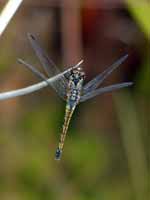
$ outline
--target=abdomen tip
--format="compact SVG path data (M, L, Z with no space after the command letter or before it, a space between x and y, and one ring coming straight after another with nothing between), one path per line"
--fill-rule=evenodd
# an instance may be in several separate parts
M58 148L57 149L55 155L55 160L60 160L62 151Z

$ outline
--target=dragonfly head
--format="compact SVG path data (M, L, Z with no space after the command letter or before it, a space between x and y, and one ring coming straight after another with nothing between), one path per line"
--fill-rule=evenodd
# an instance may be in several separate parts
M71 72L70 76L70 80L71 80L75 83L77 83L84 80L85 78L85 73L81 67L76 68L78 69L73 69Z

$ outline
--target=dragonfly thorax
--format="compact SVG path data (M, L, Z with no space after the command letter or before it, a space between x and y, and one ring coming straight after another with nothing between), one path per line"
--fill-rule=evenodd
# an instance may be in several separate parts
M77 69L72 70L70 75L69 77L68 92L67 97L68 95L68 100L70 105L72 105L71 108L72 106L77 104L80 98L81 93L83 85L83 82L85 78L85 74L82 70L81 68L77 68Z

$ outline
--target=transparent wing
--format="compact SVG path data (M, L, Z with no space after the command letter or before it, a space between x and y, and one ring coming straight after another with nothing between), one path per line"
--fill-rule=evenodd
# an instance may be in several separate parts
M85 95L81 96L80 101L81 102L83 102L96 96L101 94L109 92L120 89L126 87L130 86L134 83L130 82L123 82L125 83L121 83L112 85L97 89L93 91L88 93Z
M127 59L128 55L126 55L122 57L109 67L104 71L98 75L93 79L86 84L85 85L83 88L83 94L85 94L91 91L96 89L111 73L122 63Z
M50 83L47 81L48 78L34 67L28 63L21 59L18 59L18 62L22 64L30 70L38 77L42 80L46 81L46 83L54 89L58 94L61 98L65 100L66 95L66 91L64 87L62 86L63 87L59 89L59 92L58 89L57 90L55 86L56 82L57 81L58 83L59 79L55 81ZM60 78L61 80L61 77Z
M39 44L36 38L32 34L28 33L27 36L28 34L28 38L33 49L34 49L35 53L39 59L41 63L42 64L44 69L48 76L52 76L59 73L60 71L56 65L54 63L48 56L46 52L44 50Z
M45 71L49 78L50 77L51 77L59 73L60 73L60 71L56 65L54 63L47 55L47 54L41 47L38 43L36 37L31 34L28 33L28 38L31 44L31 45L40 61ZM66 76L62 76L59 80L57 83L57 81L53 83L53 88L55 88L55 90L61 97L61 90L65 91L66 94L67 83L68 83L66 78L64 77Z
M30 70L37 76L41 79L46 81L46 83L48 78L42 73L30 64L19 58L18 61L21 65L22 64Z

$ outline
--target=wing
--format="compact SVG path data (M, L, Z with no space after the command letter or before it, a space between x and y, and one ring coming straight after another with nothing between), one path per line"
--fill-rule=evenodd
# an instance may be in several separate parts
M85 94L91 91L96 89L111 73L122 63L127 59L128 55L126 55L122 57L109 67L104 71L97 76L86 84L85 85L83 88L83 94Z
M30 70L37 76L41 79L46 81L46 83L48 78L38 70L30 64L19 58L18 61L21 65L22 64Z
M60 71L51 59L48 58L50 57L48 57L46 52L41 48L36 39L33 35L28 33L28 38L31 44L31 45L40 61L45 71L49 78L55 75L60 73ZM66 80L65 76L63 76L58 80L60 81L57 81L52 84L54 89L55 89L55 91L60 95L58 96L63 96L60 93L61 90L65 90L65 94L66 94L67 82L68 84L67 78Z
M112 85L97 89L82 96L81 95L80 102L83 102L96 96L101 94L109 92L120 89L126 87L130 86L134 83L130 82L123 82L125 83L121 83Z
M57 88L57 90L55 86L56 82L59 82L59 80L57 80L53 82L49 83L47 80L48 78L34 67L21 59L18 59L18 62L22 64L30 70L38 77L42 80L46 81L46 83L52 87L57 92L61 98L65 100L66 94L66 90L63 85L62 87L61 88ZM61 78L62 77L58 78L61 79Z

